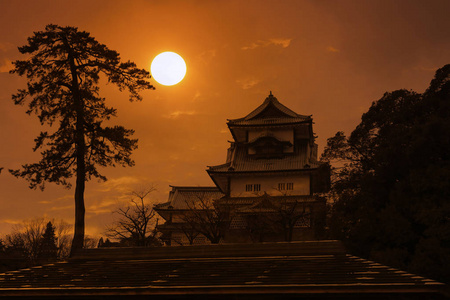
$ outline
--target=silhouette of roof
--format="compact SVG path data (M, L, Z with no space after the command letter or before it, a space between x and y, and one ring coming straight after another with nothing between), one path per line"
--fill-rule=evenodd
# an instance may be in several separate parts
M271 91L269 95L262 104L246 116L242 118L228 120L228 127L237 126L241 126L270 125L285 124L300 123L308 121L311 121L311 116L301 115L296 113L279 102L276 97L273 96Z
M169 208L181 210L192 208L194 207L199 208L200 201L204 201L206 204L210 204L211 200L214 200L222 197L225 195L216 187L212 187L178 186L171 186L172 190L169 194L169 198L168 202L163 203L155 205L153 209L158 210L169 209Z
M14 297L62 297L66 296L95 298L116 296L129 298L149 296L153 298L182 297L188 298L204 296L225 299L247 299L252 296L262 299L313 296L328 297L332 298L338 296L344 297L353 296L364 298L375 295L382 297L397 295L417 295L417 300L421 297L441 299L446 286L441 283L347 254L339 241L311 241L306 242L245 244L143 248L111 248L89 249L80 251L71 259L67 261L0 274L0 295Z

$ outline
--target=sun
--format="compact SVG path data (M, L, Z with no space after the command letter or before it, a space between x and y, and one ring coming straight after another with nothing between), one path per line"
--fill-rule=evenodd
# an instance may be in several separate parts
M171 86L177 84L182 81L185 76L186 72L186 64L182 57L176 53L172 52L164 52L157 55L153 60L151 64L151 73L154 79L159 83L166 86Z

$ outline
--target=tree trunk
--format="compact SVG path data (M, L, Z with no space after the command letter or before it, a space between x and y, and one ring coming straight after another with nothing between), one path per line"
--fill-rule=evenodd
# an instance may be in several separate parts
M84 105L80 90L79 91L78 72L75 63L75 59L73 55L73 52L69 44L65 41L68 52L68 60L70 65L72 80L72 92L76 117L75 141L76 163L77 167L76 172L75 204L75 213L74 236L72 243L71 252L70 256L72 256L76 250L83 248L85 233L85 213L84 196L86 176L85 154L86 150L84 126Z
M77 175L75 193L75 214L74 237L72 242L71 253L71 257L75 250L84 248L83 247L85 232L85 208L84 201L85 179L85 173L80 174L84 167L84 159L82 159L82 163L80 163L77 157Z
M85 211L84 198L86 169L85 164L85 156L86 148L84 136L84 116L82 103L79 99L75 100L77 113L76 136L76 152L77 168L76 177L75 200L75 217L74 236L71 251L71 256L75 250L84 248L83 247L85 232ZM73 98L79 98L78 96Z

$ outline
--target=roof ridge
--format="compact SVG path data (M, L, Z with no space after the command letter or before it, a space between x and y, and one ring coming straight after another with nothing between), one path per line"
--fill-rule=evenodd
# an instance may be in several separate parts
M215 186L178 186L168 185L174 189L180 190L181 189L219 189Z
M279 102L277 98L270 92L269 96L265 98L264 102L244 117L240 118L232 119L227 120L229 125L242 121L249 121L253 120L258 119L258 116L271 107L275 109L286 118L297 119L295 118L308 119L312 116L298 114L286 106ZM276 116L273 117L276 118ZM263 119L265 118L260 118Z

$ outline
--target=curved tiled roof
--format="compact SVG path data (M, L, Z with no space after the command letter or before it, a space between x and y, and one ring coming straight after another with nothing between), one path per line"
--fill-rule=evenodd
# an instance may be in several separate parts
M306 145L300 146L305 149L299 149L300 155L289 155L279 158L267 158L263 159L251 158L247 153L245 147L236 147L234 151L235 151L234 159L228 163L209 167L208 171L217 172L227 172L231 170L238 172L268 171L273 171L296 170L305 169L305 165L309 165L309 168L317 168L320 164L319 162L311 161L307 158L306 153Z
M282 104L270 93L270 94L261 105L254 110L246 116L242 118L228 120L228 126L257 125L266 125L289 124L298 123L312 120L311 119L311 116L301 115L296 113L288 108Z
M164 203L158 204L154 207L156 210L161 209L159 210L168 209L170 205L174 209L187 209L195 207L193 206L198 206L200 201L203 201L207 204L212 204L212 200L214 200L222 197L225 195L216 187L206 187L172 186L172 190L169 195L169 201Z

